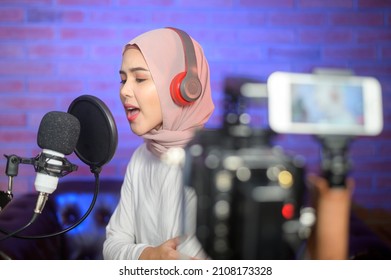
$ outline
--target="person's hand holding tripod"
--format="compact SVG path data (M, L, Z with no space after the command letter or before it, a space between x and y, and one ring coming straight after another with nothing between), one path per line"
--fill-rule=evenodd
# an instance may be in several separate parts
M322 260L342 260L348 258L349 224L351 201L352 192L354 187L354 183L352 179L346 180L346 187L331 187L325 178L314 175L310 175L308 179L311 187L312 201L317 214L317 220L309 241L309 253L311 259Z

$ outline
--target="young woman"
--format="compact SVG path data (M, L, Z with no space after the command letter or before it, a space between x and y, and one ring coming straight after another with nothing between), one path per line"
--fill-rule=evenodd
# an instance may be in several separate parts
M189 189L185 189L182 182L182 169L177 165L167 164L162 158L170 148L183 147L192 139L197 129L201 129L210 117L214 109L210 86L209 66L200 45L181 30L169 28L163 28L146 32L128 43L124 49L120 74L121 81L120 98L132 131L137 135L143 137L145 141L134 153L128 165L121 192L121 197L106 229L106 238L103 249L104 259L174 259L203 258L207 257L195 236L195 194ZM187 86L181 88L181 78L175 77L184 71L198 75L195 84L192 80ZM188 235L182 237L183 219L194 227ZM193 96L194 87L198 93ZM184 193L186 203L182 203Z

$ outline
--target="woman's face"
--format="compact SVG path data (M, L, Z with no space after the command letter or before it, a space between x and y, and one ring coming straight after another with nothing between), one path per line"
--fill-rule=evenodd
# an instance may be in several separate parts
M119 70L121 80L120 93L121 102L124 106L126 115L131 127L132 131L136 134L140 136L148 132L154 128L160 128L163 120L160 102L156 87L146 62L142 54L138 48L134 46L128 46L123 55L122 63L120 71Z

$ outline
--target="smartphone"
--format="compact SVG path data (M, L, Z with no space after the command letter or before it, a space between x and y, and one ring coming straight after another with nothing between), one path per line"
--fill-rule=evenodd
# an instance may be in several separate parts
M372 77L360 76L297 73L281 72L273 72L267 80L268 104L268 115L270 128L278 133L289 133L323 135L333 134L338 135L373 136L380 134L383 128L383 118L381 85L378 80Z

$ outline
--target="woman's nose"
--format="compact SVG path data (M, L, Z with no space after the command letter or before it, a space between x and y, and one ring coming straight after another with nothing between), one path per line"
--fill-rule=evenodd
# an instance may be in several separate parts
M120 92L120 94L124 99L133 97L134 95L133 91L129 84L127 83L126 83L121 87Z

